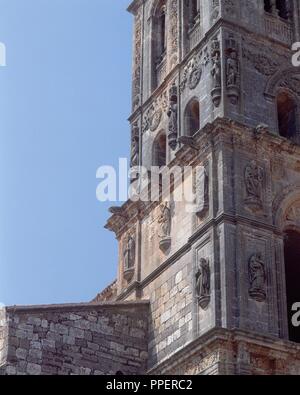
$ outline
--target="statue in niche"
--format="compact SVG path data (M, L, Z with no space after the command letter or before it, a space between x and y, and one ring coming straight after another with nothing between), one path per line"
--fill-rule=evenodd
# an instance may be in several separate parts
M208 173L205 167L203 166L198 166L196 172L196 201L197 209L196 213L200 218L204 217L207 212L209 208L209 178Z
M169 108L167 114L169 118L169 125L168 129L169 129L168 137L169 145L171 149L175 150L177 145L178 129L178 107L177 103L178 99L177 94L177 88L174 82L170 90Z
M258 166L255 162L253 162L246 166L244 175L247 195L246 203L251 204L257 206L261 208L263 204L262 200L262 196L264 179L264 173L262 168Z
M208 259L200 258L198 262L198 263L195 276L196 278L195 286L197 298L200 306L204 309L207 307L210 301L210 268L209 261Z
M131 167L138 166L139 162L139 129L136 123L133 125L132 134L131 155Z
M238 76L239 72L238 67L238 63L236 51L231 51L228 58L227 59L227 68L226 72L227 78L227 86L237 86L238 84Z
M158 222L160 225L160 229L159 236L160 240L159 245L160 245L160 249L165 252L170 248L171 242L171 236L170 238L171 230L171 210L167 202L160 207L161 212L159 217Z
M170 237L171 229L171 211L169 206L168 203L166 203L161 206L161 213L159 218L160 230L160 237L163 239L169 237Z
M250 285L249 292L250 297L260 302L264 301L266 298L266 280L265 265L263 261L261 253L255 253L250 257L249 262L249 281Z
M221 86L221 64L220 53L217 51L212 59L212 65L211 74L213 78L213 87L216 88L220 88Z
M129 234L124 250L124 255L123 253L124 259L124 277L128 280L132 277L135 264L135 239L130 235Z

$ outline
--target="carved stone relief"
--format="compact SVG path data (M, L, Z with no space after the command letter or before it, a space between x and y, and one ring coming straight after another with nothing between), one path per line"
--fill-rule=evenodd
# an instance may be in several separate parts
M249 274L249 296L259 302L265 301L266 297L266 275L265 264L262 257L262 253L255 253L250 257L249 262L248 268Z
M138 108L140 104L141 82L141 62L142 40L142 18L139 12L135 18L134 49L134 53L133 76L133 85L132 89L133 95L132 101L133 111L134 111Z
M203 309L207 308L210 302L211 286L211 278L210 265L209 260L201 257L197 256L197 264L195 276L195 290L199 306Z
M130 281L133 276L134 272L135 264L135 247L136 245L134 236L130 235L128 235L124 249L123 253L124 267L124 278L128 281Z
M263 168L258 165L255 161L250 162L245 168L244 173L244 178L246 193L245 204L255 209L263 209L263 200L264 178L264 172Z
M178 0L171 0L170 3L169 13L170 27L169 33L170 37L170 69L171 69L177 64L178 60L178 47L179 49L178 40L178 23L179 19L178 14Z
M169 145L172 150L175 150L177 146L178 130L178 96L177 87L175 83L174 82L171 88L170 87L169 98L169 108L167 114L169 118L168 133L168 141Z
M130 163L131 167L138 166L139 164L139 129L137 123L134 123L132 127L131 146L131 161Z
M235 105L238 103L240 92L240 76L239 55L237 43L233 36L229 36L229 37L226 41L226 50L225 54L226 58L226 77L227 95L231 103Z
M168 101L166 92L165 92L159 96L151 105L146 112L146 113L143 119L143 133L149 130L152 132L156 131L159 126L160 125L163 113L166 109L168 105Z
M198 168L197 166L196 177L195 187L196 199L196 205L197 209L196 213L199 218L203 218L207 213L209 208L209 178L208 173L204 166L199 166Z
M183 73L182 81L180 85L180 91L183 93L187 85L191 91L192 90L195 89L200 81L202 75L201 56L201 52L193 57L185 67Z
M160 241L159 245L161 250L165 252L166 251L168 250L171 244L171 210L170 206L168 202L164 203L160 206L160 215L158 219L159 227L159 235Z
M221 62L220 43L217 37L212 41L211 46L211 61L212 65L211 69L212 81L212 89L211 94L213 103L215 107L219 107L221 100L221 94L222 90L221 86L222 84L221 69Z

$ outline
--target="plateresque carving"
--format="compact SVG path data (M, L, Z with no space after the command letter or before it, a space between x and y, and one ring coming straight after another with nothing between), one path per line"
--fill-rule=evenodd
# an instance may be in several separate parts
M177 87L175 83L174 82L171 88L170 87L169 102L169 108L167 114L169 118L169 127L168 139L169 145L172 150L175 150L177 146L178 128L178 100Z
M160 206L160 215L158 220L159 226L160 224L159 231L159 235L160 241L159 245L161 249L165 252L170 247L171 243L171 236L170 238L171 230L171 210L168 203L166 202Z
M135 264L135 239L133 236L129 235L125 246L123 255L124 261L124 278L128 281L133 277Z
M263 208L263 200L262 198L264 182L264 171L262 167L258 166L256 162L254 161L245 167L244 177L247 197L246 195L245 203L255 208Z
M249 282L250 286L249 291L249 296L259 302L263 302L266 298L266 278L265 265L263 261L261 253L255 253L250 257L249 262Z
M198 258L197 266L196 270L195 279L195 289L198 302L201 308L204 309L208 306L210 302L211 282L210 276L211 277L209 261L208 259Z

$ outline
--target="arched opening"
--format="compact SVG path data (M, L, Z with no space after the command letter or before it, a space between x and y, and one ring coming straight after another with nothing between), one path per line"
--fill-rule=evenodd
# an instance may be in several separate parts
M152 59L153 77L152 88L155 89L158 84L158 76L159 70L164 59L165 59L167 47L166 21L166 1L160 1L157 6L154 13L153 17L152 32Z
M166 150L167 146L166 139L166 134L161 132L154 142L153 147L153 166L156 166L161 167L166 165Z
M289 17L289 11L288 4L287 0L264 0L264 8L265 12L271 13L271 14L276 16L277 15L282 18L284 19L288 19Z
M279 16L284 19L288 19L288 13L287 0L276 0L276 6L278 13Z
M187 106L185 113L185 119L186 135L189 136L193 136L200 128L200 109L199 102L197 99L193 99Z
M290 230L285 233L284 253L285 261L286 284L287 306L288 317L289 335L289 340L300 343L300 328L293 326L292 317L296 313L292 311L292 307L295 303L300 302L300 289L299 285L300 273L300 232Z
M294 99L286 92L280 92L277 97L277 105L278 125L279 133L281 136L295 141L297 136L297 106Z
M265 12L269 12L270 13L272 11L271 0L264 0L264 8Z
M189 0L189 26L191 30L199 21L199 4L198 0Z

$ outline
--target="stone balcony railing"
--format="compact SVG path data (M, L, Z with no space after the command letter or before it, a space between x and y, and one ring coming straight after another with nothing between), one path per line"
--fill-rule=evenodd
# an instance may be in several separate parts
M201 25L202 24L198 23L189 31L189 49L190 51L195 48L200 41L201 40L202 32Z
M271 15L265 15L265 34L274 39L281 42L282 43L290 46L292 43L293 37L293 33L292 26L290 22L282 19L279 17Z
M159 86L164 80L167 74L167 61L166 56L164 56L161 62L158 64L157 69L157 79L156 77L157 82L157 86Z

